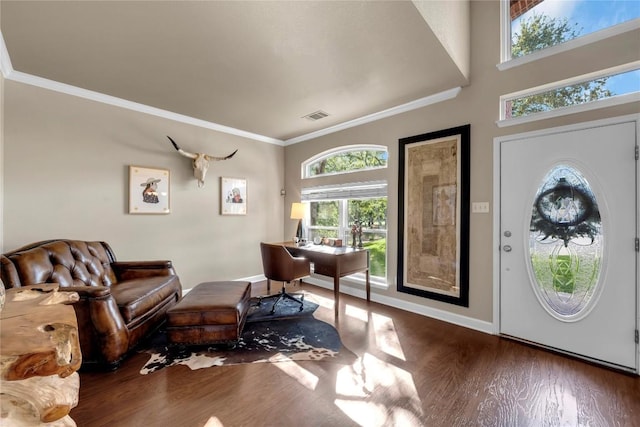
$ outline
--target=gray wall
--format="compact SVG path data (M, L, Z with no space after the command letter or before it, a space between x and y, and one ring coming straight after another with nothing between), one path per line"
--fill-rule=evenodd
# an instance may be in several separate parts
M70 238L86 240L103 240L109 242L119 259L172 259L186 289L202 281L232 279L262 274L259 249L259 240L282 240L283 201L279 191L284 185L283 147L224 134L11 81L5 81L4 212L4 250L10 250L34 241L53 238ZM128 189L129 165L165 168L171 172L170 215L128 215ZM247 216L223 216L219 214L221 176L247 178ZM165 135L170 136L189 151L222 155L238 149L238 153L230 160L212 163L203 188L198 188L192 172L191 161L175 151Z

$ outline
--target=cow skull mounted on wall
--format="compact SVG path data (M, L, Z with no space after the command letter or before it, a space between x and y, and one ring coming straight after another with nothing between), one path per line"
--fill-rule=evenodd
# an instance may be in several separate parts
M189 153L180 148L177 144L171 137L167 136L175 148L180 154L193 160L193 165L194 175L198 182L198 187L204 187L204 180L211 160L212 161L227 160L234 156L238 150L237 149L232 153L223 158L201 153Z

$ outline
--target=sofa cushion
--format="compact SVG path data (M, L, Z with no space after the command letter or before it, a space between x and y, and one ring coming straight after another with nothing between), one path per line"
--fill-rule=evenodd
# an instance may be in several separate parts
M132 321L142 317L150 311L158 307L161 302L178 292L181 286L177 276L158 276L141 279L137 279L121 282L111 287L111 293L114 298L125 323L129 324Z
M91 242L69 241L53 241L48 243L11 254L7 256L15 266L23 286L45 283L58 283L61 287L74 286L109 286L116 280L109 266L109 260L104 248Z

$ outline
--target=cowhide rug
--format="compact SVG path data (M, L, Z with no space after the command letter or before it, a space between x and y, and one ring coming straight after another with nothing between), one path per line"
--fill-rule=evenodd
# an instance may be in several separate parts
M139 373L145 375L173 365L185 365L193 370L217 366L230 365L245 363L270 363L288 361L327 361L336 363L351 364L358 358L355 354L343 346L337 331L332 325L316 319L312 315L318 305L305 299L305 307L301 313L296 304L288 301L279 302L275 315L268 315L273 300L265 300L261 306L255 306L256 301L252 300L253 304L240 340L234 348L226 348L222 346L184 346L168 345L164 331L160 330L153 337L147 348L142 351L152 354Z

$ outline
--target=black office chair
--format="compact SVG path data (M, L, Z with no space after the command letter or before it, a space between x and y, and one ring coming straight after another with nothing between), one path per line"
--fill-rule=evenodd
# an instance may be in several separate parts
M260 246L264 273L267 280L267 288L270 293L271 280L283 282L281 293L259 297L258 305L260 305L263 299L276 298L271 310L272 315L275 311L277 303L284 299L289 299L295 301L300 304L300 311L302 311L304 302L304 295L300 293L296 293L290 294L286 292L286 284L296 280L300 280L311 275L310 261L306 258L292 256L283 245L265 243L261 241ZM300 299L293 296L300 296Z

